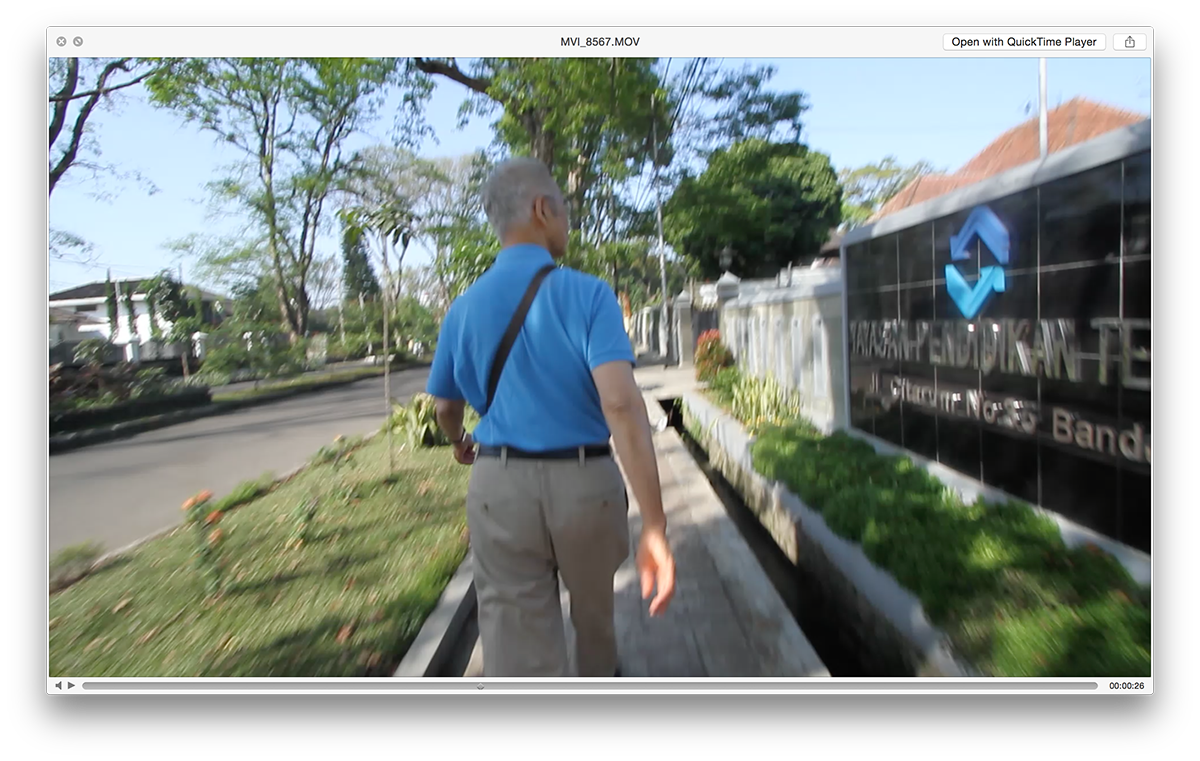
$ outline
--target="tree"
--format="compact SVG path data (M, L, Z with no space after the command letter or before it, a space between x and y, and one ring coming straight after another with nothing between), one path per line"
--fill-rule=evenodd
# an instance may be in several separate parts
M564 190L574 229L581 230L596 223L595 196L603 191L601 179L610 174L632 174L651 155L651 119L665 117L649 108L654 96L666 97L654 67L655 59L613 58L487 58L475 60L469 72L462 70L454 59L418 59L414 63L425 73L445 77L466 86L473 94L459 113L464 117L493 114L498 105L502 112L493 125L499 143L513 153L532 156L548 166ZM669 132L664 123L659 125L660 155L670 157Z
M360 228L342 221L343 232L342 241L343 263L342 275L343 283L343 299L348 301L356 299L359 295L373 299L380 294L380 286L371 265L364 240L364 231Z
M48 155L48 197L53 197L54 191L71 170L85 169L96 175L102 174L144 180L136 172L118 173L115 167L98 163L100 151L90 122L98 108L111 107L118 94L144 81L148 76L169 66L167 59L156 63L145 59L121 58L51 58L50 63L48 94L49 144ZM73 233L52 227L49 232L49 253L54 259L88 265L95 260L92 244ZM155 190L152 184L146 183L151 193Z
M215 184L218 196L247 210L257 224L281 318L294 342L307 334L311 295L309 287L318 236L323 226L326 201L355 169L352 159L343 154L348 139L375 117L388 87L400 85L406 107L419 111L429 87L396 59L332 58L308 59L256 58L223 58L219 59L189 59L168 74L153 76L147 81L155 103L172 109L242 152L246 159L240 172Z
M139 344L140 342L137 330L135 304L133 300L134 292L135 287L133 283L127 283L126 288L122 294L127 313L127 325L130 336L130 344Z
M119 329L119 307L116 290L111 278L111 271L106 273L105 292L106 305L109 328L109 341L113 339Z
M702 277L717 277L720 273L719 252L728 245L735 251L734 271L742 277L767 277L799 257L816 252L840 220L842 195L828 157L797 143L775 144L753 138L714 152L702 174L684 179L664 207L664 226L669 242L695 264Z
M337 256L318 256L314 259L311 269L309 280L310 302L310 329L313 314L318 311L323 311L340 302L343 289L343 279L340 265Z
M887 156L880 162L852 169L843 169L839 175L843 196L843 225L845 229L852 229L864 223L898 193L917 178L935 172L934 168L928 161L921 161L911 165L901 165L894 156Z
M486 223L478 220L466 219L457 222L446 230L446 246L434 260L434 272L445 306L455 299L494 263L499 246L495 236Z
M200 330L202 314L194 301L190 299L183 284L176 280L168 270L164 270L153 278L142 283L148 302L155 304L155 310L170 327L164 337L168 343L178 346L181 350L181 365L184 378L188 378L190 374L189 358L192 353L193 335Z
M82 65L80 58L51 59L49 106L49 190L48 195L52 195L59 182L70 169L80 163L88 120L102 100L108 100L115 93L138 84L153 76L169 69L169 61L152 63L145 59L124 58L108 59L86 59Z

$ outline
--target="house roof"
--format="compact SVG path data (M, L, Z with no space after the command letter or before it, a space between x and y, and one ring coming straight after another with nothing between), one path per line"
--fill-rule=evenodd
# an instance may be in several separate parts
M98 281L50 294L48 298L49 302L97 298L106 298L106 281ZM143 283L148 281L145 279L127 279L112 282L119 285L123 294L128 288L132 288L135 295L144 294ZM206 299L216 300L225 298L216 294L200 289L202 296Z
M61 301L92 298L106 298L106 282L98 281L50 294L49 301ZM128 286L133 288L135 294L141 292L143 279L112 281L120 286L123 293Z
M51 321L56 324L64 324L71 323L75 324L94 323L107 323L107 318L98 315L94 313L84 312L75 312L74 310L66 308L53 307L49 309L49 316Z
M885 204L869 221L874 221L903 209L1040 159L1040 127L1038 118L1034 117L1004 133L952 174L928 174L914 180ZM1144 115L1094 102L1084 98L1074 98L1047 112L1047 153L1054 153L1111 132L1146 120Z

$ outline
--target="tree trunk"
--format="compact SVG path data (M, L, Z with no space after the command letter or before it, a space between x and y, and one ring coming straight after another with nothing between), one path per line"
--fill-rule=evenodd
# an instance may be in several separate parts
M392 400L390 390L390 376L389 333L387 314L388 305L386 304L389 295L385 294L385 315L383 331L384 377L385 419L389 421L385 426L386 430L389 468L388 473L390 477L395 472L394 461L394 453L392 443L392 428L389 419L392 411Z

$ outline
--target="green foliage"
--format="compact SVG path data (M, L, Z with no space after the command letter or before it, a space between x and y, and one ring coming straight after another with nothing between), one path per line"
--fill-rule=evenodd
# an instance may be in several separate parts
M696 378L702 382L712 382L719 371L734 365L734 358L732 352L722 342L719 331L714 329L704 333L699 337L694 359Z
M933 622L947 631L960 653L986 672L997 676L1149 676L1150 639L1148 591L1135 583L1118 561L1092 546L1066 549L1056 523L1024 504L963 504L958 495L905 456L880 456L869 444L841 431L826 437L795 417L759 426L751 451L755 470L767 479L780 481L820 515L836 534L860 545L867 557L917 596ZM736 390L746 384L726 369L711 393L742 422L752 424L756 405L737 401Z
M735 367L727 367L717 371L709 385L709 391L720 404L728 409L755 434L766 426L791 425L801 425L812 428L801 416L801 405L793 393L770 376L763 379L743 374Z
M752 138L715 152L701 175L684 179L664 206L664 232L669 242L697 265L702 277L720 276L719 252L728 245L736 252L731 270L743 278L770 276L796 259L816 252L840 221L842 197L829 157L796 143L774 144Z
M135 305L133 300L134 292L134 286L128 283L122 294L127 314L127 326L132 341L136 342L138 338L136 323L136 316Z
M227 512L248 503L272 491L276 486L274 474L266 473L257 480L247 480L240 483L226 495L213 503L212 509L223 512Z
M103 545L94 541L88 541L63 548L54 554L50 560L49 567L50 586L52 590L57 589L76 580L88 572L103 553Z
M447 302L455 299L492 265L499 250L499 243L486 223L478 219L457 219L440 230L441 253L434 260L434 273L438 280L445 285Z
M170 326L165 336L166 341L182 348L186 356L190 356L193 349L193 335L201 330L203 313L198 293L189 297L188 289L166 269L153 278L144 282L142 286L146 293L153 336L161 333L157 320L159 316Z
M119 306L115 287L110 278L106 276L105 296L108 322L110 333L110 337L115 335L119 327Z
M102 365L112 346L107 340L96 338L91 338L82 340L76 347L74 360L90 367L96 367Z
M419 127L419 112L431 89L426 79L412 76L411 64L390 58L187 58L170 72L147 80L152 102L174 110L244 156L240 171L212 185L218 199L247 211L255 226L238 258L270 279L279 296L275 306L286 329L294 338L307 335L310 298L308 282L314 263L317 238L325 220L326 202L358 168L343 155L349 140L376 118L390 88L399 86L401 111L397 122Z
M404 444L410 448L448 446L450 442L438 426L434 396L424 393L418 393L406 404L397 404L385 425L385 429L390 426L392 432L401 436ZM470 431L479 423L479 415L467 404L463 423L464 429Z
M652 120L657 119L659 162L670 162L670 112L662 82L654 67L656 59L616 58L483 58L473 62L474 94L459 113L491 116L498 104L503 112L493 124L498 142L515 155L532 155L548 165L565 192L573 223L579 230L595 217L604 178L624 179L652 157ZM426 64L426 71L446 74Z
M894 156L887 156L880 162L851 169L844 169L838 174L843 196L842 223L849 230L864 223L886 203L916 178L933 172L934 168L928 162L922 161L908 166L900 164Z
M225 584L225 577L220 548L225 539L225 531L217 525L224 513L212 504L212 492L206 490L184 502L185 522L191 527L195 543L193 559L194 568L203 581L204 587L209 595L216 595L223 591Z
M380 286L370 263L363 232L359 227L343 222L342 250L343 254L343 291L346 302L356 300L360 294L367 300L373 300L380 295Z

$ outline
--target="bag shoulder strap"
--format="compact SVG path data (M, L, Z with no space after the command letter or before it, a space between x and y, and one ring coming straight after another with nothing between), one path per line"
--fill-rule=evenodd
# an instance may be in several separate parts
M522 327L529 309L544 279L557 267L553 263L543 267L535 274L513 316L500 343L490 369L485 413L492 405L501 374L512 347Z

